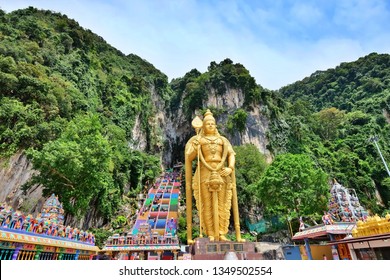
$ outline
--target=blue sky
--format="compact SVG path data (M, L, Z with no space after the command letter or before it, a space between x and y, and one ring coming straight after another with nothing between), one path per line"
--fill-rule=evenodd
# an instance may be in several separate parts
M372 52L383 53L390 53L390 0L325 0L321 1L277 0L171 0L79 0L0 0L0 8L8 12L13 10L30 6L62 13L75 20L83 27L91 30L105 39L108 43L126 54L133 53L147 60L171 79L181 77L187 72L195 68L202 72L206 71L211 61L219 62L227 58L244 65L259 84L268 89L276 89L302 79L316 71L335 67L343 62L353 61Z

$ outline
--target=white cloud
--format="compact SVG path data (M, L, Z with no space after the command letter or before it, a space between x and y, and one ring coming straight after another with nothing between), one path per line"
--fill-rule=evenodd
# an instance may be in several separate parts
M380 0L372 0L368 1L360 0L354 0L352 1L344 1L336 2L336 5L334 17L334 22L340 26L352 32L358 32L362 35L366 34L368 35L373 31L375 35L379 31L384 29L388 25L390 16L388 8L386 6L386 1Z
M323 15L319 8L308 4L299 2L295 2L292 7L290 11L291 18L294 24L295 23L302 24L306 26L307 25L317 24L318 22L322 20Z

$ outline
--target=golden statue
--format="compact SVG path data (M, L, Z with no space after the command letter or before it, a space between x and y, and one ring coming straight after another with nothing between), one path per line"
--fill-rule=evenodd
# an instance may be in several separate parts
M235 153L229 141L218 133L215 120L209 109L204 115L203 122L198 116L193 120L192 124L198 134L192 137L187 143L185 149L185 163L187 222L187 240L188 244L193 244L192 235L192 193L196 201L196 207L198 211L200 227L200 238L205 232L211 241L224 241L228 240L226 236L228 229L230 218L230 211L233 206L233 215L237 241L244 242L245 240L241 239L234 167L235 165ZM192 163L196 159L197 163L196 172L192 175Z

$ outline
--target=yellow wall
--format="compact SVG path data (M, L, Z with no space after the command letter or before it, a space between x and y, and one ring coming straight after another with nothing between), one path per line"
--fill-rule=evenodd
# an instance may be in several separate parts
M319 245L311 244L310 247L313 260L323 260L323 255L325 254L327 258L327 260L331 260L333 259L332 255L331 246ZM302 258L302 260L308 260L308 259L304 245L300 245L300 251Z

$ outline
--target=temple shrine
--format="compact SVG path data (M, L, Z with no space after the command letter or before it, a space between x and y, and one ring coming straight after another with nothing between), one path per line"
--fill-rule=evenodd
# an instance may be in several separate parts
M93 234L72 227L63 225L64 220L62 204L58 201L58 197L52 194L45 202L40 215L35 218L30 214L26 215L18 211L14 211L11 207L4 205L0 206L0 260L86 260L92 258L100 249L93 243L95 242Z
M329 210L328 212L332 219L332 220L346 222L354 222L360 220L365 220L368 215L367 211L362 207L360 203L355 190L353 189L349 189L344 187L335 180L331 189L331 198L328 206Z
M360 220L356 223L356 227L352 231L352 236L350 235L342 239L329 242L329 245L336 246L344 246L348 249L353 260L390 260L390 215L389 213L382 217L376 215L367 217L365 220Z
M341 240L351 235L356 226L356 221L365 221L368 215L367 211L362 207L356 194L355 190L345 188L335 180L334 180L330 190L331 195L328 206L328 212L324 212L322 218L323 224L313 226L309 227L305 227L302 220L298 231L292 238L293 241L304 241L304 253L310 261L313 257L311 248L311 244L324 244L324 246L330 246L331 254L332 259L353 259L347 245L336 241Z

